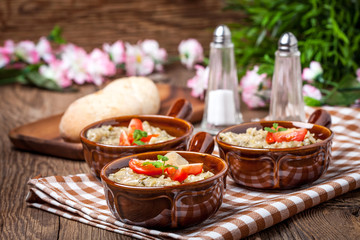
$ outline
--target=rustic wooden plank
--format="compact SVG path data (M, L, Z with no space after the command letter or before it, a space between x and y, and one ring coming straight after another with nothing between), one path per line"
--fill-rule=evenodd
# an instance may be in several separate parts
M296 215L274 226L264 230L247 238L247 240L258 239L355 239L360 239L360 222L359 218L360 212L360 189L358 189L321 204Z
M13 152L6 142L5 134L1 134L1 141L6 147L0 149L1 153L1 164L0 193L1 199L0 206L1 210L0 219L1 224L0 239L24 239L25 235L31 239L39 239L43 237L49 239L53 239L57 237L58 222L58 218L40 211L28 208L25 207L25 200L27 192L27 188L26 183L31 176L32 178L32 172L39 168L43 169L44 174L50 169L48 164L44 165L45 162L39 162L32 154L19 152Z
M37 0L30 1L14 0L2 0L0 4L0 42L10 38L17 41L27 39L36 40L41 36L47 35L54 25L60 25L64 30L64 37L70 42L78 44L88 50L101 46L105 42L113 42L119 39L133 43L145 38L158 40L161 46L172 54L177 54L177 47L181 40L189 38L197 38L208 51L213 29L220 23L241 22L243 18L241 13L229 11L223 12L224 1L212 0L203 1L199 0L187 1L179 0L175 1L171 0L114 1L94 0L89 1L67 0L62 1L56 0L51 1Z
M71 98L67 100L63 100L64 94L51 92L29 87L17 85L0 86L0 94L1 98L0 109L0 149L1 155L0 162L0 171L1 175L0 180L0 227L0 239L56 239L58 235L59 221L59 217L39 210L26 207L25 200L28 191L26 183L31 178L39 174L46 176L57 174L68 174L67 165L70 169L74 169L73 173L79 172L79 168L73 167L76 163L67 163L68 161L38 155L19 151L14 151L7 136L8 131L15 126L34 120L41 118L44 113L50 115L59 111L63 111L66 106L60 107L61 102L69 102ZM74 98L83 93L73 93Z
M109 231L93 227L88 225L62 218L60 218L59 238L57 239L99 239L116 240L114 239L128 240L133 239L133 238Z

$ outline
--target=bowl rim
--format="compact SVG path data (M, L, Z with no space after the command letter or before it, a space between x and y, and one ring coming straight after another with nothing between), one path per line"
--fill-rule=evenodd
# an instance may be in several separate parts
M196 152L186 151L163 150L165 151L156 151L139 153L116 159L108 163L101 169L100 176L102 182L106 182L107 185L111 185L120 189L137 191L138 190L147 192L160 191L166 191L170 190L177 189L181 190L190 187L196 187L202 185L207 184L219 178L227 175L228 169L228 165L225 160L217 156L209 154ZM109 179L105 173L107 169L113 164L119 162L125 158L136 157L147 155L161 153L165 152L173 152L189 154L200 155L217 159L217 160L223 164L223 169L219 172L208 178L199 181L188 183L184 183L179 185L167 186L155 187L135 186L123 184L118 183Z
M309 149L311 148L320 146L328 142L333 138L334 134L332 130L331 129L324 126L311 123L295 121L271 120L273 121L261 120L263 121L250 122L246 122L228 127L222 130L216 135L215 140L219 146L223 147L226 146L227 148L231 148L239 150L249 151L264 152L262 153L269 152L280 152L295 151L301 149ZM262 124L264 123L279 123L280 126L282 122L283 123L300 124L305 124L310 126L308 127L319 127L324 129L330 132L330 135L326 138L320 142L315 143L303 146L287 148L258 148L244 147L227 143L221 140L220 138L220 134L222 133L229 132L230 130L239 126L246 125L258 124Z
M80 139L82 143L93 146L101 148L119 149L130 150L144 148L161 147L161 146L178 142L191 135L195 127L189 122L183 119L178 118L169 116L161 115L123 115L125 116L120 116L108 118L94 122L88 125L81 130L80 135ZM176 121L181 123L187 126L187 130L185 134L179 137L169 140L162 142L151 144L142 145L126 146L114 145L98 143L90 140L85 136L86 132L95 126L100 124L105 125L104 123L108 121L112 121L123 118L124 120L128 119L137 118L141 119L142 117L151 118L155 119L158 118L166 119L170 121Z

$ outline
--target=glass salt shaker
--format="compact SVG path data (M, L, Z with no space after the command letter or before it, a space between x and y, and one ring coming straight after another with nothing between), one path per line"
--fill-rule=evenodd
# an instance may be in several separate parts
M237 72L234 55L234 46L231 40L231 33L229 29L226 25L220 25L214 30L213 41L210 45L210 52L209 75L207 93L206 91L205 105L203 117L201 125L201 129L215 135L221 130L228 126L242 122L242 116L240 112L240 106L238 88Z
M295 36L290 32L286 32L280 38L278 44L278 49L275 53L275 70L273 75L271 92L269 120L282 120L305 121L304 103L303 99L302 90L301 65L300 60L300 52L298 51L297 40Z

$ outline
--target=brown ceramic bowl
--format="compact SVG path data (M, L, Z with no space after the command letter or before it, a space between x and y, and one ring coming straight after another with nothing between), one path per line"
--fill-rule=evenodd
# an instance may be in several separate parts
M133 158L144 160L147 159L157 159L158 154L164 155L170 151L157 151L138 154L118 159L106 165L101 172L101 177L108 206L115 217L125 223L152 228L183 228L195 225L207 219L217 212L222 203L226 181L227 169L227 165L223 159L209 154L186 151L176 151L191 163L204 163L204 170L213 172L215 175L207 179L196 182L183 184L175 186L155 187L146 187L130 186L114 182L108 178L109 174L117 172L121 168L128 167L128 162ZM213 145L205 151L212 152ZM213 138L208 134L209 139L213 142Z
M192 110L191 103L183 99L180 99L175 102L169 111L168 116L154 115L135 115L116 117L107 119L90 124L81 131L80 136L83 149L84 157L92 172L96 176L100 178L100 171L105 165L115 159L139 153L152 151L167 150L185 150L188 142L193 131L193 125L189 122L180 118L186 119L191 116ZM143 121L148 121L153 126L158 127L176 138L171 140L159 143L136 146L119 146L102 144L91 141L85 137L89 129L100 127L103 125L122 126L128 126L132 118L137 118Z
M288 189L312 183L325 173L329 165L331 158L331 148L333 136L333 132L328 128L331 124L331 117L325 110L318 110L310 116L309 121L318 123L322 125L301 122L283 121L265 121L244 123L224 129L216 137L216 141L219 147L219 153L221 158L225 159L229 166L229 174L237 184L252 188L263 189ZM263 149L243 147L229 144L221 141L219 135L224 132L245 133L248 128L253 128L262 129L265 127L271 127L275 122L286 128L305 128L310 132L315 134L315 138L323 140L321 142L305 146L290 148Z

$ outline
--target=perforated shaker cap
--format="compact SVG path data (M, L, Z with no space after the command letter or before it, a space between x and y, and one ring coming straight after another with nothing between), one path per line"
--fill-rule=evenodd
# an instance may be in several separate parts
M221 25L217 26L214 32L213 37L213 42L217 44L222 44L224 45L231 44L231 32L229 28L225 25Z
M278 45L278 49L279 51L288 52L294 52L298 51L298 42L296 37L290 32L285 32L287 33L282 34L279 40Z

